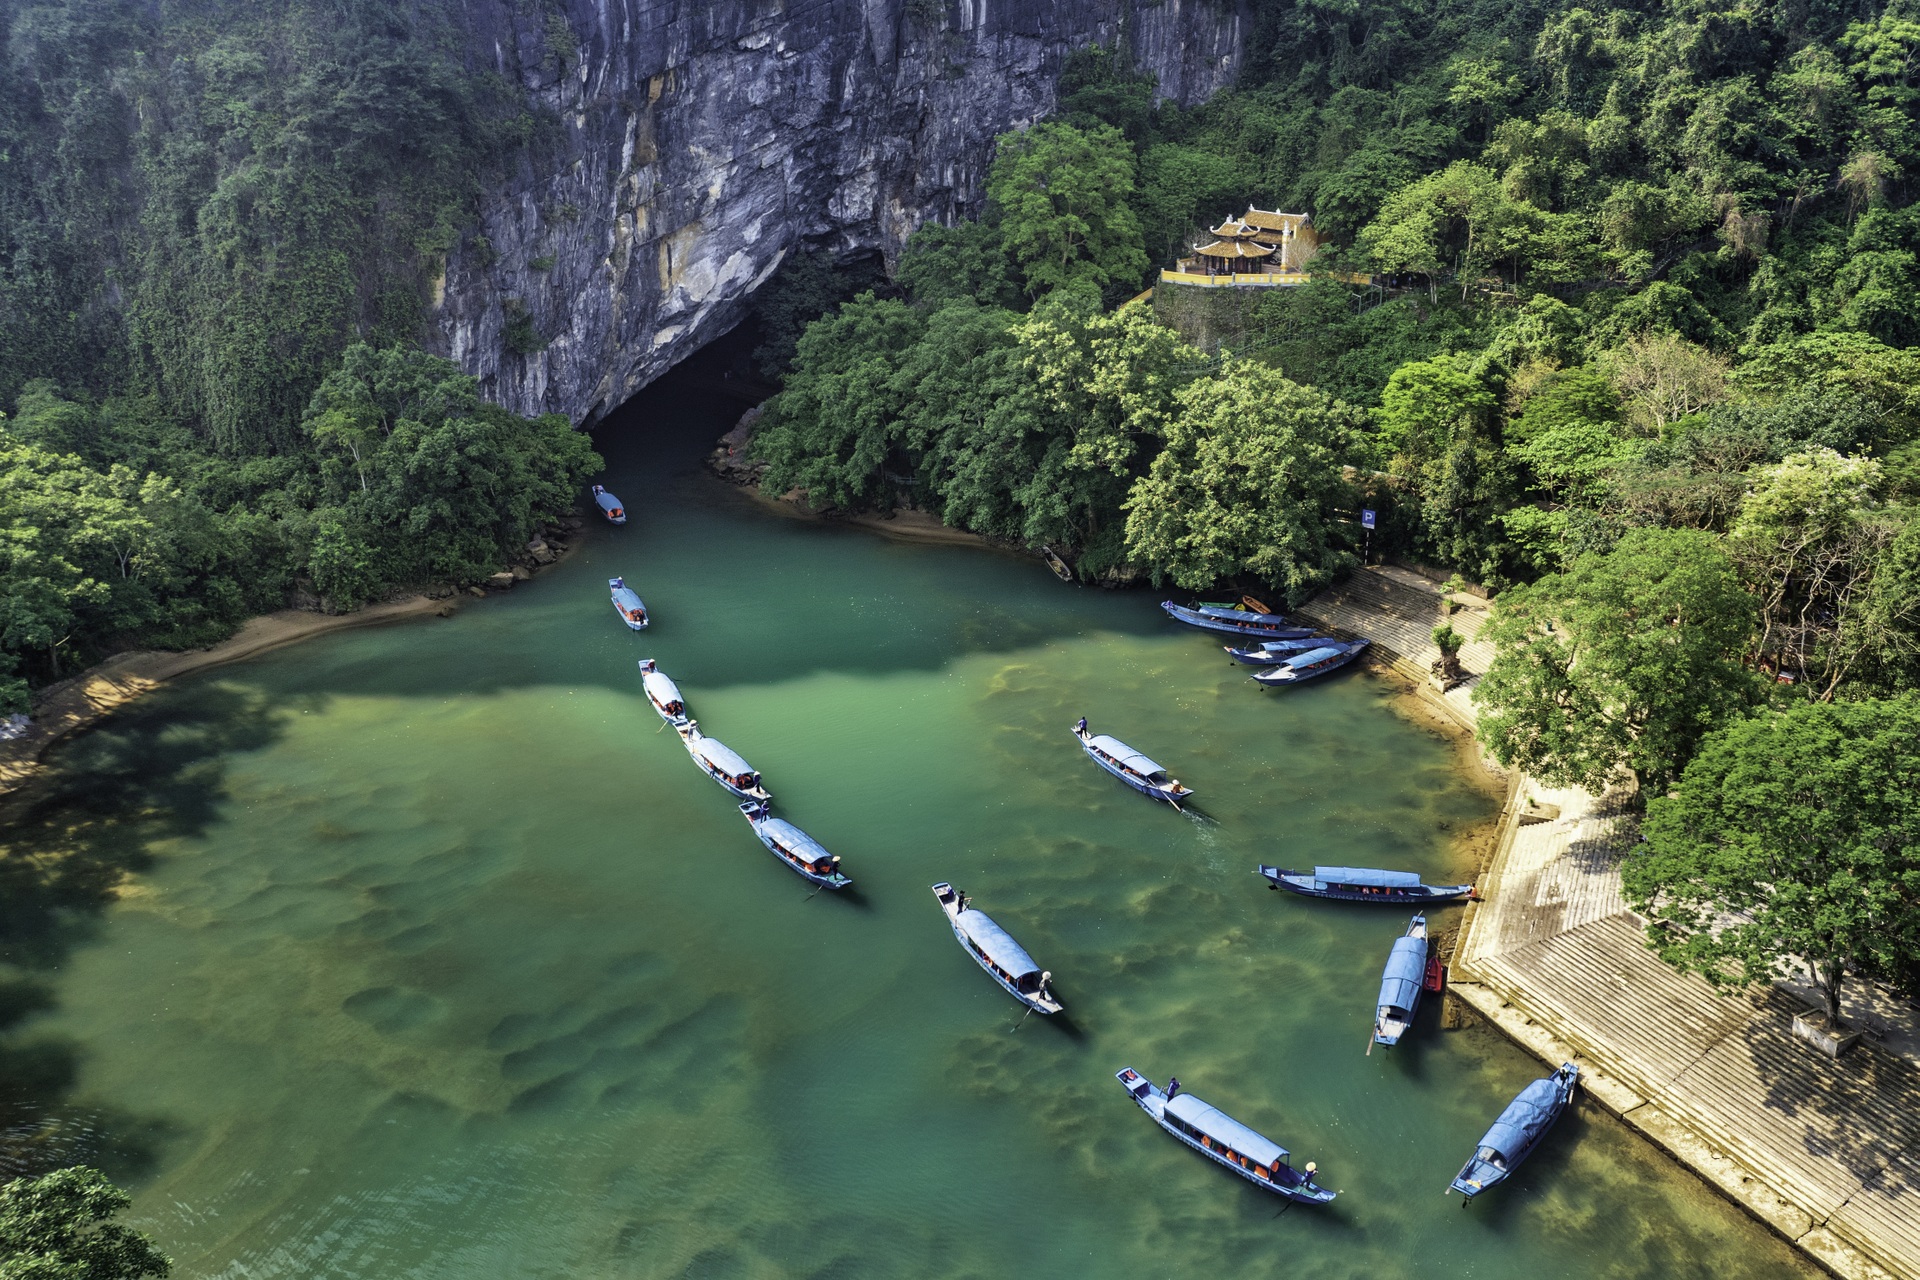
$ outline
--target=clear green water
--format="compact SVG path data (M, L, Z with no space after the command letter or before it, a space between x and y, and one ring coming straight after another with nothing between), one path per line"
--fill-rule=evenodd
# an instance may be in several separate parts
M638 515L529 587L439 620L321 639L171 690L62 752L53 800L17 831L25 851L138 868L130 892L104 914L59 916L12 950L52 1007L16 985L6 1061L39 1065L13 1099L11 1133L105 1162L136 1188L135 1216L193 1277L541 1277L1777 1276L1802 1270L1787 1249L1600 1115L1572 1115L1511 1185L1465 1211L1442 1190L1484 1126L1541 1066L1487 1031L1442 1032L1430 1007L1409 1046L1364 1057L1376 978L1402 914L1308 903L1266 891L1254 863L1357 860L1456 875L1456 835L1489 818L1493 802L1462 782L1454 747L1396 715L1388 687L1356 673L1278 695L1255 689L1203 638L1161 622L1151 597L1064 589L1036 565L980 550L908 546L761 513L689 474L691 457L735 409L679 381L649 395L646 422L609 441L612 486ZM703 725L763 771L783 812L842 855L859 897L816 896L760 848L726 794L699 774L642 700L634 662L649 654L680 682ZM1133 1107L1112 1077L1125 1064L1185 1085L1318 1164L1343 1197L1329 1210L1289 1209L1177 1146ZM956 881L1053 970L1071 1022L1029 1020L960 953L927 888ZM1199 791L1206 822L1157 807L1097 773L1067 735L1078 713L1165 761ZM605 601L609 574L626 573L655 613L655 630L629 635Z

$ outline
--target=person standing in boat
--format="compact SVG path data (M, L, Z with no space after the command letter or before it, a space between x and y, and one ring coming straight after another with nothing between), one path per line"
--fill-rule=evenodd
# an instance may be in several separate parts
M653 673L657 668L657 664L656 660L650 659L640 660L639 666L643 673Z
M1169 1102L1178 1094L1181 1087L1180 1083L1176 1077L1170 1077L1166 1097Z
M1076 734L1081 735L1085 735L1088 731L1088 722L1087 718L1083 716L1078 721L1075 727Z

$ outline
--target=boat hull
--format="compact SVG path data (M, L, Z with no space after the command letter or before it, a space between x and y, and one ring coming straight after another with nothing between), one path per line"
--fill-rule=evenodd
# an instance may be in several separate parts
M638 632L646 629L649 624L649 619L643 609L639 611L640 616L636 619L629 610L616 600L612 604L623 623L632 631Z
M1568 1062L1547 1079L1555 1084L1553 1104L1549 1112L1515 1152L1505 1154L1505 1166L1493 1165L1481 1159L1479 1146L1450 1184L1449 1191L1458 1191L1469 1200L1507 1180L1513 1173L1539 1146L1570 1104L1577 1087L1579 1071L1574 1064Z
M1316 664L1309 670L1300 670L1284 665L1276 665L1270 670L1257 673L1250 678L1265 687L1274 688L1293 687L1336 672L1351 664L1368 646L1369 642L1361 641L1353 644L1346 652L1335 658Z
M717 768L701 755L697 746L702 737L692 721L688 720L675 726L692 759L701 770L735 796L744 800L770 801L772 797L762 784L757 782L750 788L743 788L723 771Z
M1390 889L1369 893L1329 886L1316 888L1313 876L1261 864L1257 873L1271 882L1271 887L1314 898L1392 905L1430 905L1467 901L1474 891L1474 885L1420 886L1419 891Z
M757 838L780 863L807 881L823 888L838 890L851 887L853 880L836 869L829 873L817 872L780 844L767 829L765 821L766 810L762 802L749 801L741 805L742 812L747 818Z
M1089 736L1076 732L1075 736L1085 753L1103 770L1130 788L1141 794L1168 804L1177 809L1194 794L1193 789L1183 787L1176 791L1169 787L1162 787L1128 773L1118 763L1111 760L1093 746Z
M1222 635L1256 638L1266 640L1305 639L1313 634L1313 629L1287 625L1284 618L1273 615L1261 615L1248 611L1244 618L1222 618L1165 601L1160 606L1173 620L1195 628Z
M1232 660L1241 665L1260 668L1270 668L1290 653L1303 652L1320 643L1324 643L1324 639L1308 638L1299 640L1274 641L1270 643L1284 647L1272 652L1259 647L1237 648L1231 645L1224 646L1225 651Z
M1046 1015L1062 1012L1064 1006L1048 994L1023 992L986 961L976 950L970 939L960 925L958 917L964 906L963 896L949 884L943 882L932 887L934 893L949 921L950 928L964 953L999 986L1015 999L1033 1011Z
M1291 1183L1276 1181L1228 1159L1224 1155L1169 1124L1165 1114L1167 1095L1147 1079L1128 1067L1116 1075L1138 1106L1168 1134L1212 1162L1264 1190L1296 1203L1309 1204L1327 1204L1335 1199L1337 1193L1314 1184L1289 1166L1282 1166L1283 1177L1288 1175L1297 1180Z

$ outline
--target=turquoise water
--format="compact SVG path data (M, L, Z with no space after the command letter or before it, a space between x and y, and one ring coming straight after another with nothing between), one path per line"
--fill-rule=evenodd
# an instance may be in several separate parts
M1033 563L978 549L906 545L771 515L694 473L691 459L736 410L686 377L648 394L642 419L606 439L611 485L637 515L529 586L438 620L323 638L170 689L64 750L36 809L16 816L7 1025L9 1159L94 1158L136 1191L132 1220L159 1238L185 1277L570 1277L1775 1276L1803 1271L1786 1248L1592 1108L1569 1117L1512 1184L1465 1210L1441 1192L1489 1120L1542 1066L1486 1030L1443 1031L1431 1006L1401 1050L1364 1056L1379 968L1404 914L1282 898L1251 873L1256 862L1353 861L1463 876L1496 803L1464 778L1456 746L1403 717L1386 682L1354 672L1280 695L1256 689L1204 638L1162 622L1151 595L1066 589ZM634 662L651 654L682 686L703 726L762 770L782 812L841 855L858 893L817 896L771 858L642 700ZM1112 1078L1126 1064L1185 1085L1319 1166L1342 1197L1329 1210L1290 1209L1188 1152L1150 1125ZM1067 1019L1029 1019L957 949L927 886L957 882L1054 972ZM1096 771L1067 735L1078 714L1164 761L1200 794L1196 818L1151 804ZM641 590L657 622L638 637L618 625L603 585L616 572ZM104 912L84 905L100 877L126 866L129 889Z

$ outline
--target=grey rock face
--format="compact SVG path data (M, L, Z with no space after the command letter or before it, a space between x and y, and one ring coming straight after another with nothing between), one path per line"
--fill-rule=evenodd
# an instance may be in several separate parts
M1126 38L1140 67L1157 75L1162 94L1191 104L1231 81L1247 16L1243 0L568 0L540 5L484 0L472 7L472 49L556 120L520 172L485 197L480 220L491 254L467 242L451 256L438 313L446 353L479 378L488 396L520 413L559 412L587 425L742 317L748 297L794 250L813 246L843 257L879 251L890 261L918 224L976 214L993 137L1049 113L1061 64L1075 48Z

